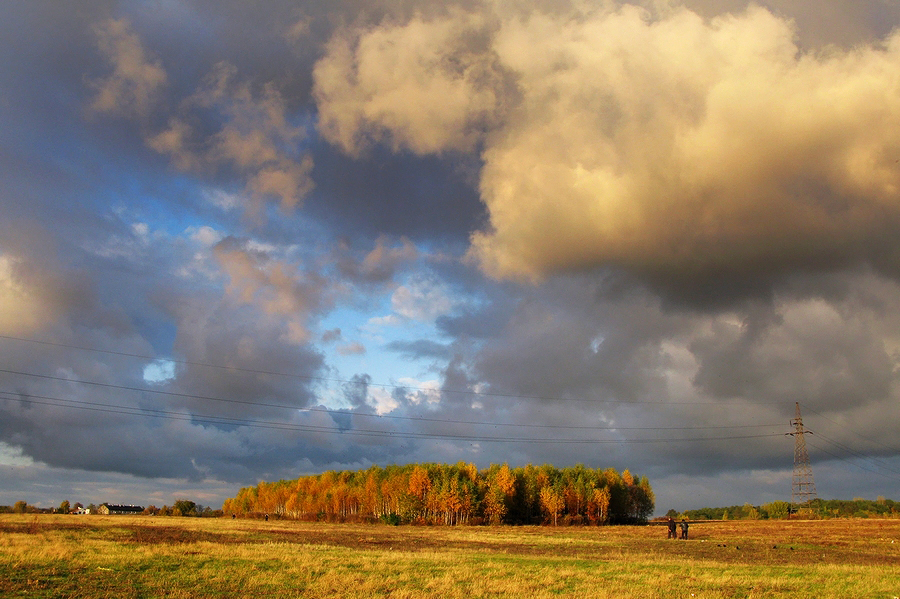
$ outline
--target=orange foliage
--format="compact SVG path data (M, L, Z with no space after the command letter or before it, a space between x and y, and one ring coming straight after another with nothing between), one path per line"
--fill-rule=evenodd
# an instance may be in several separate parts
M636 478L627 470L620 475L615 469L590 469L581 465L559 470L550 465L510 468L508 464L494 465L479 471L475 465L461 462L454 465L436 464L414 464L405 466L373 467L360 472L328 471L316 476L304 476L292 481L264 482L240 490L236 497L226 500L223 506L224 513L240 515L268 514L273 516L300 519L344 520L352 519L371 520L382 518L401 521L453 525L482 522L499 523L557 523L562 516L564 523L580 523L635 522L645 520L653 511L653 492L646 478Z

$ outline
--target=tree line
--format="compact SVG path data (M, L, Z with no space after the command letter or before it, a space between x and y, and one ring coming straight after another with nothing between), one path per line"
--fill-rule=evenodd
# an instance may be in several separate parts
M242 488L235 497L224 501L223 512L240 516L258 516L265 514L283 518L340 521L353 520L452 525L467 524L581 524L634 523L645 522L654 511L654 495L648 480L631 474L627 469L620 473L613 468L593 469L581 465L560 469L550 465L510 468L508 464L495 464L480 470L473 464L461 462L454 465L430 463L373 467L357 471L328 471L321 474L274 482L261 482L255 486Z
M186 499L179 499L171 506L165 505L160 508L150 505L139 512L143 515L203 517L221 517L223 514L222 510L202 505ZM91 503L85 506L80 501L72 504L67 500L63 500L58 508L42 508L31 505L24 501L16 501L13 506L0 506L0 513L32 514L51 513L67 514L72 513L79 513L98 514L100 507L107 504L96 504Z
M836 500L815 499L803 507L803 514L808 517L823 518L900 518L900 503L879 496L875 501L859 498L848 500ZM714 508L709 507L685 511L680 514L674 510L670 510L666 515L678 518L683 517L692 520L756 520L789 518L792 514L792 504L786 501L776 501L755 507L748 503L741 506L718 507Z

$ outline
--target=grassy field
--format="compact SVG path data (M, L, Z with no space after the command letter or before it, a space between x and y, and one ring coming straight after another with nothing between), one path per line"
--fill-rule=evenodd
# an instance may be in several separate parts
M110 516L4 515L0 517L0 597L302 597L466 598L471 597L659 597L734 598L739 597L892 598L900 596L900 521L883 520L779 521L729 521L692 524L690 541L667 541L664 527L543 528L531 527L392 527L384 525L347 525L277 521Z

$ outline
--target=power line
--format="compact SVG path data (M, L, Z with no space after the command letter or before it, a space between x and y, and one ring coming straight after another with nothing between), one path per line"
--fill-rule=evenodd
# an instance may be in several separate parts
M343 411L317 407L313 408L271 403L206 396L115 384L73 379L62 377L4 369L0 369L0 373L12 374L57 381L145 393L150 393L174 397L246 405L256 407L274 408L323 413L344 416L350 415L363 417L445 423L512 427L558 429L569 429L576 430L583 429L598 430L597 426L502 423L489 423L481 421L472 421L437 418L371 414L363 412ZM773 424L761 424L759 425L726 425L694 427L619 427L611 426L604 430L702 430L725 429L764 428L780 426Z
M67 399L44 396L28 396L27 401L36 405L45 405L70 409L79 409L98 412L150 417L196 423L237 425L246 427L284 430L300 432L315 432L357 436L420 439L445 439L477 442L510 443L522 442L531 443L574 444L640 444L715 441L772 437L781 435L777 433L758 435L742 435L718 437L618 439L572 439L504 437L442 433L426 433L383 431L368 429L345 429L315 425L306 425L278 422L257 421L217 416L194 415L186 413ZM0 399L8 401L21 401L21 397L10 397L0 396ZM0 394L14 395L7 391L0 391ZM33 398L40 398L48 401L41 401Z
M818 432L816 432L816 436L835 446L854 457L864 460L869 460L873 462L883 462L882 460L878 460L874 457L863 454L853 449ZM900 475L900 470L896 470L886 465L879 466L876 464L872 464L895 474ZM826 451L830 455L839 459L846 459L831 453ZM825 451L825 450L815 444L814 446L818 449Z
M863 435L843 424L839 423L810 407L807 403L802 404L805 409L814 413L826 420L839 427L843 430L847 430L862 439L871 443L878 445L887 450L894 453L897 453L897 448L886 445L875 439Z
M228 371L292 378L301 380L354 385L362 385L387 389L403 389L428 393L436 392L506 399L520 399L550 401L564 401L597 403L615 405L628 405L649 404L659 406L684 405L723 405L743 402L713 401L666 401L636 400L630 401L569 397L514 394L444 388L425 387L326 377L263 370L170 358L163 358L141 354L93 348L89 347L3 335L0 335L0 339L10 340L120 356L211 368ZM779 401L763 402L755 402L761 404L778 404L784 402Z
M872 473L894 481L900 481L900 477L891 476L877 469L867 468L859 463L840 456L829 451L811 441L810 440L809 445L839 461L845 462L864 471Z
M33 395L28 394L27 399L34 404L107 413L185 421L194 423L370 437L384 437L418 439L445 439L478 442L509 442L580 444L634 444L699 442L774 437L780 434L743 435L656 439L560 439L402 432L355 428L351 429L206 415ZM158 395L245 405L257 407L287 409L310 413L323 413L335 416L365 417L381 420L398 420L414 422L556 430L629 431L658 431L662 430L695 431L706 430L768 428L780 426L771 424L676 427L638 427L532 424L525 423L491 422L370 413L232 399L73 379L14 370L0 369L2 373ZM377 383L364 381L312 376L167 358L31 339L0 335L3 339L154 361L161 361L249 374L276 376L329 383L358 384L389 389L408 389L413 391L454 393L490 397L560 401L579 401L610 404L697 405L717 405L732 402L691 402L617 401L581 398L519 395ZM872 459L820 434L824 440L861 459ZM849 461L814 444L810 443L819 450L837 459ZM856 435L893 451L893 449L851 430ZM819 412L806 406L812 412L834 424L839 424ZM891 478L885 474L851 462L856 467ZM20 394L0 390L0 394L16 395ZM20 397L0 397L9 402Z

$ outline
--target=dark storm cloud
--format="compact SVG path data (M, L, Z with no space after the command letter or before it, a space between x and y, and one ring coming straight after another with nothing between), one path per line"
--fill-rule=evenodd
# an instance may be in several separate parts
M469 175L473 165L442 161L429 157L393 156L380 149L373 150L364 160L350 158L324 145L316 151L313 178L319 183L307 201L309 213L339 232L355 232L374 238L381 234L408 236L415 240L439 240L445 243L464 244L470 232L484 222L486 216Z
M601 445L598 449L624 465L662 476L675 462L679 471L707 474L737 468L782 469L787 449L782 442L796 401L824 413L869 414L877 409L896 412L896 352L890 349L897 337L898 316L894 310L884 310L885 301L900 289L868 273L842 275L854 293L839 298L777 297L772 303L757 303L713 314L671 310L651 294L632 294L616 299L597 300L596 282L586 277L547 282L539 291L523 292L518 307L508 315L500 332L473 349L454 369L477 374L487 394L478 398L493 421L594 424L598 441L622 440L622 445ZM578 461L585 447L554 450L559 458ZM517 450L524 460L534 460L545 451L523 447ZM836 430L834 440L848 444L851 432ZM888 431L879 426L881 442L893 447ZM821 281L820 287L840 286L833 281ZM668 457L660 466L660 451Z

